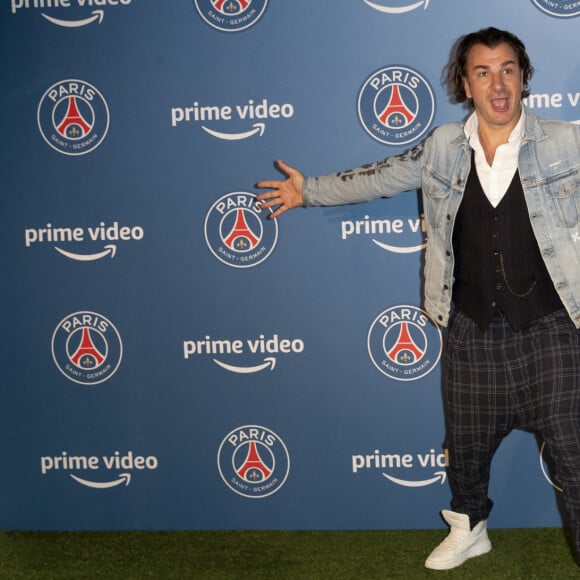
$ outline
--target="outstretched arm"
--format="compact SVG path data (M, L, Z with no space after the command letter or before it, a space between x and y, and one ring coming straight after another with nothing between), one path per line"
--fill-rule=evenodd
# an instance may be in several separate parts
M302 190L304 178L303 174L298 170L286 164L280 160L276 164L282 172L286 174L287 179L275 181L261 181L257 183L257 188L266 188L270 190L264 193L257 195L256 198L260 203L262 208L277 207L269 216L271 218L276 218L286 211L290 209L304 205Z

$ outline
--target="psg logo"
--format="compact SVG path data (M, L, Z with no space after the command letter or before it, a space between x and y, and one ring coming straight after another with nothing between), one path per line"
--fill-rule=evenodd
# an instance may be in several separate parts
M51 344L53 359L59 370L71 381L85 385L96 385L109 379L118 370L122 357L122 344L120 336L114 325L105 317L94 312L80 311L68 316L59 323L53 334Z
M435 103L433 91L423 76L409 67L391 66L376 71L365 81L359 92L358 101L358 113L360 122L368 134L376 140L388 145L403 145L419 139L429 128L434 117Z
M432 371L438 363L442 352L442 339L440 329L423 310L412 306L403 305L392 307L380 313L372 323L368 333L367 343L369 355L373 363L378 370L390 378L401 381L414 381L422 378Z
M279 490L285 482L288 476L290 468L290 459L286 446L276 433L265 427L254 425L247 425L231 431L223 440L218 451L218 470L225 484L233 491L242 496L250 498L262 498L271 495Z
M255 266L263 262L271 253L276 245L278 233L278 225L276 220L267 220L263 214L269 215L272 211L264 212L256 202L254 194L244 192L233 192L220 197L211 207L206 217L204 229L207 245L216 258L227 265L238 268L247 268Z
M575 17L580 15L580 2L572 2L569 0L532 0L535 5L541 10L550 15L556 17L561 17L565 18L570 17Z
M99 146L107 134L109 123L109 112L107 104L102 94L92 85L84 81L73 79L69 79L54 84L43 95L38 106L37 119L39 129L45 141L54 149L60 153L74 156L86 154Z
M195 5L198 12L205 22L216 29L227 32L235 32L247 29L255 24L262 17L267 5L267 0L195 0Z

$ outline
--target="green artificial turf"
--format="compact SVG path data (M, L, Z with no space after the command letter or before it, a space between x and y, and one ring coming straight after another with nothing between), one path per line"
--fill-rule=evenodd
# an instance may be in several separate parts
M471 560L455 570L444 572L424 570L424 559L433 547L446 536L446 531L236 531L168 532L0 532L0 577L10 579L188 579L314 579L403 578L407 579L434 578L454 579L565 580L580 577L580 569L573 559L563 530L542 528L521 530L489 530L495 548L488 554Z

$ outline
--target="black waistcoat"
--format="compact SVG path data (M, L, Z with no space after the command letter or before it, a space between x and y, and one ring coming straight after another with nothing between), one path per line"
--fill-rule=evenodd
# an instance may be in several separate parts
M520 330L529 322L563 307L547 271L533 233L519 176L517 171L506 193L496 208L491 205L482 188L475 167L473 163L454 227L453 242L455 261L453 295L453 301L456 306L475 321L483 332L494 313L500 308L514 330Z

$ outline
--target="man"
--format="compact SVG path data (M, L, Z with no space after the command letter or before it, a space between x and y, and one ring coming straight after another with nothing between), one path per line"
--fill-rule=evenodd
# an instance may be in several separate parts
M515 428L534 430L544 440L557 470L576 551L580 552L580 305L580 126L538 118L522 104L533 71L523 43L510 32L489 28L462 37L448 72L448 84L457 102L469 101L474 111L465 123L450 123L437 128L424 142L403 154L345 172L317 178L305 177L297 170L279 161L287 180L262 182L257 186L271 190L256 196L264 208L274 207L273 218L294 207L354 203L422 188L428 243L425 262L425 307L436 321L448 327L443 386L449 483L452 491L451 509L441 512L450 529L448 537L426 558L427 569L448 570L492 549L485 525L493 504L487 496L491 461L501 441Z

